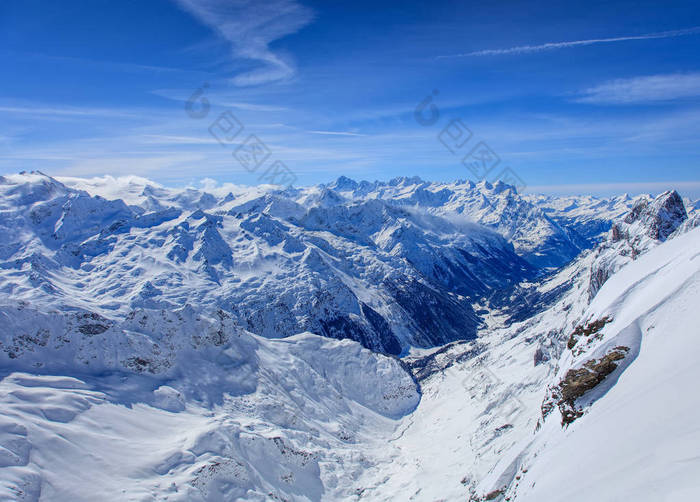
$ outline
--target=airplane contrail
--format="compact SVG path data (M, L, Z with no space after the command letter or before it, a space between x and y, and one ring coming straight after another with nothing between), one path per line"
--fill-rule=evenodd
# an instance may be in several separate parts
M518 54L532 53L565 48L598 44L637 40L642 40L668 38L697 34L700 33L700 27L693 27L691 28L661 32L630 36L559 42L553 42L537 45L529 45L519 46L502 49L489 49L460 54L437 56L437 59L467 57L499 55Z

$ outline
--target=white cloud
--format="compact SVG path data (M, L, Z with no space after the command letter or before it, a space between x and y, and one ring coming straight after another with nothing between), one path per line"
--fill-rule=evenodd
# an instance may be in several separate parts
M326 135L349 136L367 136L364 134L352 132L340 131L334 131L314 130L310 130L306 132L308 132L313 134Z
M618 79L584 90L581 95L576 101L584 103L607 104L624 104L650 102L659 102L700 96L700 73L677 73L648 76L644 76L625 79Z
M700 33L700 27L692 27L692 28L645 34L633 36L628 36L594 39L559 42L552 42L536 45L530 45L518 46L501 49L491 49L475 51L467 53L451 55L438 56L438 59L445 58L451 58L481 56L491 56L534 53L580 46L585 46L604 43L610 43L639 40L643 40L667 38L696 34Z
M269 43L296 32L313 20L313 13L310 9L299 4L293 0L271 0L263 2L256 0L174 0L203 23L212 28L222 37L230 43L234 58L244 58L262 63L261 67L236 76L232 80L235 85L244 86L261 84L289 78L295 74L294 63L270 50Z
M67 177L59 176L55 177L58 181L72 188L79 190L83 190L93 195L98 195L110 200L122 199L128 204L138 204L143 202L144 198L141 194L146 186L153 186L162 189L162 185L140 176L133 175L117 176L105 175L103 176L87 178L75 177Z
M198 136L184 136L168 135L146 134L136 138L141 142L145 144L166 145L172 144L181 145L202 145L207 144L216 145L220 144L217 140L210 136L196 137Z
M251 192L251 186L243 184L238 184L227 182L220 182L211 178L204 178L198 181L200 182L189 185L193 188L198 188L219 197L224 197L230 193L235 195L248 194ZM256 188L260 189L260 185Z
M16 106L0 106L0 112L3 113L25 115L35 115L61 117L105 117L128 118L135 118L139 115L130 112L126 112L120 109L57 106L53 107L38 106L31 104Z
M220 105L236 108L242 110L261 112L276 112L289 111L289 108L281 106L258 104L253 103L237 102L232 102L222 101Z

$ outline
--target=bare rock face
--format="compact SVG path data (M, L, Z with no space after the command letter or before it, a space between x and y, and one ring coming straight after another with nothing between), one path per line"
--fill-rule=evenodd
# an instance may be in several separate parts
M682 197L674 190L662 193L652 201L641 199L625 217L623 221L628 227L628 236L633 227L638 227L647 236L655 240L664 241L688 218ZM612 236L613 240L620 240L622 230L619 225L614 225L615 231Z
M550 389L541 406L543 421L557 406L561 413L561 427L566 427L584 414L584 409L577 404L577 400L602 383L618 366L620 361L625 358L631 348L624 346L617 346L599 359L594 358L586 361L579 367L568 370L564 377L557 385ZM605 323L605 318L600 321Z
M621 220L613 223L607 241L601 244L597 251L598 255L591 265L590 275L589 298L593 297L609 277L623 266L645 252L671 237L693 227L687 223L688 215L682 199L676 190L664 192L652 200L644 199L639 200Z
M645 199L641 199L643 200L638 201L631 210L625 217L623 221L628 224L631 224L637 221L639 221L643 212L649 205L649 201Z
M687 213L681 197L675 190L665 192L657 197L641 214L641 222L646 227L648 236L656 240L665 241L687 218Z

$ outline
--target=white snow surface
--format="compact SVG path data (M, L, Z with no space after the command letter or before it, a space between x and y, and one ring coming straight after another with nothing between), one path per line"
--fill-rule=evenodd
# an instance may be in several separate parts
M557 499L577 501L600 500L638 500L683 501L695 499L700 488L700 431L697 418L700 402L696 386L700 378L700 369L695 356L700 348L700 312L697 307L700 296L700 228L656 248L624 268L606 283L586 311L584 317L612 316L615 320L605 329L606 335L575 361L564 361L560 373L569 365L576 366L582 359L601 354L611 347L622 345L631 347L629 367L621 366L608 377L589 412L565 429L550 419L523 452L519 463L529 471L520 478L512 500L536 501Z
M413 410L420 399L414 382L395 360L375 354L350 341L331 340L306 333L282 340L269 340L241 332L219 348L205 346L178 363L178 375L169 379L114 373L71 377L18 372L5 375L0 384L0 499L61 501L132 500L216 501L225 500L321 500L347 497L353 473L361 471L367 463L356 445L368 446L393 430L395 419Z
M416 411L404 418L380 462L361 477L360 486L368 500L394 500L398 492L404 500L471 500L578 501L603 500L669 501L694 500L700 485L697 474L700 470L700 432L697 419L700 397L695 388L700 375L696 357L700 344L698 301L700 297L700 229L695 229L648 252L612 276L589 306L585 300L585 280L549 310L525 322L481 336L478 341L453 345L444 357L454 363L422 382L423 397ZM631 348L624 360L603 382L578 400L584 415L565 428L556 409L543 419L540 407L549 387L557 385L571 368L581 368L586 361L599 358L618 345ZM613 318L598 339L591 339L576 355L563 344L574 325L606 316ZM543 348L549 359L534 365L533 355ZM470 354L464 361L458 356Z
M282 192L273 188L169 189L140 178L55 181L37 172L0 179L0 227L8 237L0 247L0 500L61 501L318 501L349 500L483 501L694 500L700 488L699 367L700 232L694 208L686 213L675 192L633 199L522 197L503 184L432 184L413 178L371 183L340 179L332 185ZM512 259L512 249L544 269L576 250L578 257L541 282L529 278L523 290L548 300L519 321L507 324L502 310L488 310L475 338L435 347L410 331L416 326L377 283L401 275L430 284L420 263L454 263L453 247L473 250L479 267L493 257ZM369 305L393 326L410 351L402 360L370 351L351 339L338 340L303 332L281 338L285 307L304 319L332 306L356 319L365 314L359 303ZM556 394L568 377L621 348L625 348L613 371L572 403L579 417L565 425ZM250 312L274 301L277 307L244 323L231 306ZM312 309L299 304L297 296L318 284ZM598 321L602 327L590 334L570 336ZM485 275L479 284L501 284L503 277ZM447 282L439 294L454 297ZM248 327L268 326L257 335ZM474 297L475 310L486 300Z

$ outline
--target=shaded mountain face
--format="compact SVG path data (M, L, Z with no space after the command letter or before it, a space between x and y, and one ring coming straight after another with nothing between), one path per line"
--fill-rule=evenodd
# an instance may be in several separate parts
M622 218L614 222L606 238L596 250L596 256L594 261L591 265L591 274L589 290L589 298L593 298L609 277L628 263L667 239L683 227L688 218L684 204L677 191L667 191L653 199L645 198L638 200L629 212ZM687 225L684 230L688 231Z
M535 268L557 268L568 263L583 250L593 247L610 227L611 221L627 212L636 200L626 196L608 199L600 199L593 197L552 197L518 194L514 188L501 182L496 183L461 181L453 183L428 183L418 178L397 178L388 182L360 183L341 177L326 188L351 199L379 199L388 201L392 204L407 207L419 207L431 214L452 218L462 217L496 231L514 245L515 252Z
M99 192L114 197L119 190L89 182L83 184L88 191L66 185L38 172L0 178L1 205L0 228L6 237L0 248L0 274L3 302L13 305L22 299L40 308L91 313L115 321L140 310L167 312L187 306L207 316L223 310L237 327L273 339L308 331L332 338L350 338L375 351L399 355L410 347L429 347L474 337L489 307L500 308L517 298L517 284L544 274L547 268L565 263L595 238L592 230L582 237L574 226L561 225L568 208L523 198L509 185L463 182L448 184L428 183L416 178L399 178L386 183L356 182L344 177L329 185L283 191L257 188L217 195L194 189L171 190L143 180L130 182L123 190L125 200L100 197ZM591 216L590 205L609 204L617 210L625 203L580 199L576 209L585 216L568 216L574 221ZM665 221L659 222L660 233L670 230ZM673 206L664 206L664 214L675 215Z
M24 299L40 309L79 311L115 322L144 308L149 318L187 306L207 316L223 310L236 326L273 339L308 331L333 338L350 338L375 351L398 354L410 346L427 347L474 336L481 320L472 306L497 291L504 291L539 272L516 253L513 246L498 233L477 224L382 199L351 200L324 188L290 192L254 192L218 197L190 189L174 194L158 187L144 186L139 204L129 204L74 189L36 172L1 179L2 205L0 228L6 238L0 250L3 303L13 304Z
M68 500L157 497L180 501L244 500L396 500L396 493L412 493L417 500L547 500L552 492L572 500L634 494L635 500L654 493L694 486L697 458L685 455L680 479L675 458L655 454L674 443L692 453L695 410L697 297L699 279L697 213L670 191L654 199L523 198L504 185L469 187L493 205L534 206L532 228L549 219L571 236L587 234L581 242L601 241L552 274L526 260L525 245L547 257L547 239L503 234L510 227L495 220L491 228L473 221L502 213L528 221L523 215L475 209L475 217L446 208L455 184L428 184L416 179L401 179L382 184L342 180L343 191L326 186L284 191L257 189L211 194L191 189L178 191L134 181L123 200L99 197L102 188L93 184L87 192L35 173L0 179L0 363L5 372L0 379L0 500ZM603 478L584 490L570 480L578 468L587 480ZM594 220L612 212L607 233L598 235ZM415 194L419 184L422 203L405 203L402 194ZM644 464L662 477L619 466ZM407 347L440 347L405 354ZM402 360L376 352L405 355Z
M634 206L631 212L625 217L624 222L629 225L639 222L639 226L646 236L654 240L665 241L687 218L687 213L683 202L676 190L664 192L652 201L642 200Z

